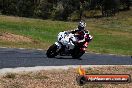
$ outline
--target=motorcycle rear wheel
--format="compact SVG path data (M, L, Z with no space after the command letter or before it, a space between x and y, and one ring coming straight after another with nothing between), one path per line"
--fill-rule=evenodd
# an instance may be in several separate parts
M86 51L81 51L80 48L76 48L73 50L72 57L72 58L77 59L81 57L85 52Z

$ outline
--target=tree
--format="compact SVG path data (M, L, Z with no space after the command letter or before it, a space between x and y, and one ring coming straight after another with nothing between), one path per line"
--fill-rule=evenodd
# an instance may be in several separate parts
M80 0L60 0L59 2L58 0L56 7L54 9L54 18L56 19L63 20L67 20L68 18L69 17L70 17L73 12L74 14L74 11L76 11L80 9Z
M38 5L35 10L36 11L34 11L36 16L41 18L46 19L50 17L53 7L53 1L49 0L42 0Z
M122 10L129 10L130 8L130 0L120 0L120 4L122 8Z
M80 0L81 3L84 3L84 0Z
M119 6L119 0L103 0L102 3L102 12L103 16L110 16L115 15L116 12L118 12Z
M17 11L18 9L18 16L31 17L34 15L35 3L31 0L19 0L17 4L17 9L18 7Z
M3 14L12 15L16 15L17 11L17 5L16 7L17 1L18 0L3 0L2 5L2 12Z

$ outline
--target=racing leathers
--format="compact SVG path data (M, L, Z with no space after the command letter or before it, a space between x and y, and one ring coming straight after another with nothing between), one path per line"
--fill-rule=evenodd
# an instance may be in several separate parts
M89 37L87 38L88 40L86 41L90 42L91 41L93 37L89 34L89 31L85 30L80 31L78 28L76 29L71 31L72 34L76 34L75 35L78 39L79 40L76 42L81 42L85 41L85 37Z

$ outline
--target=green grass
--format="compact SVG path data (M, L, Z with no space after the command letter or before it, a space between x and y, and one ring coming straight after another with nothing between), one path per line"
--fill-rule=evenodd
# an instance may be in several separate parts
M122 12L118 14L114 17L102 18L95 19L95 18L88 19L86 20L87 24L87 29L89 29L92 36L93 35L94 36L93 40L90 44L88 48L88 51L92 52L105 53L121 54L128 55L132 55L132 16L131 9L130 11L124 12ZM0 46L12 47L16 47L35 48L40 48L47 49L50 45L56 41L57 37L57 35L60 31L69 30L76 28L77 24L76 22L72 22L54 21L49 20L31 19L27 18L13 17L0 15L0 34L4 32L10 32L12 33L21 35L26 36L31 38L35 41L37 41L37 43L35 42L30 43L24 42L17 42L17 43L6 41L1 40L0 42Z

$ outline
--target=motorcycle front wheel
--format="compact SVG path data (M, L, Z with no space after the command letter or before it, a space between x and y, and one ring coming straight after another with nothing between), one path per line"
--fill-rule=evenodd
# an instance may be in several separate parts
M55 58L53 57L57 56L57 51L56 53L57 49L57 48L56 44L52 44L54 45L50 46L46 53L47 57L50 58Z

